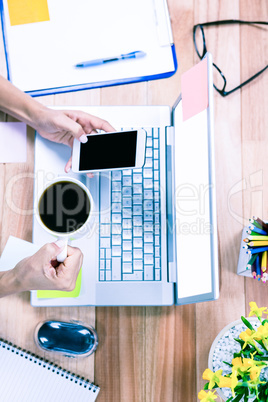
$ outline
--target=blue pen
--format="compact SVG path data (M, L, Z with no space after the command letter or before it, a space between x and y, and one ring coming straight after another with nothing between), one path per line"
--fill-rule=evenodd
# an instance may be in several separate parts
M136 58L140 58L146 56L146 53L142 51L135 51L128 53L119 55L114 57L108 58L98 59L86 61L76 64L75 68L76 67L80 68L87 67L88 67L100 65L111 62L130 59Z

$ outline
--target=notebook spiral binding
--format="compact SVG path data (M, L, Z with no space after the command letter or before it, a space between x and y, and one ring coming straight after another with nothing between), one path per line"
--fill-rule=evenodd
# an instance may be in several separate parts
M75 383L80 385L92 392L96 392L100 389L97 385L93 384L88 380L85 380L84 377L79 376L64 369L60 366L49 361L33 353L19 347L12 343L0 338L0 347L9 350L13 353L31 361L35 364L37 364L45 369L50 370L70 381L74 381Z

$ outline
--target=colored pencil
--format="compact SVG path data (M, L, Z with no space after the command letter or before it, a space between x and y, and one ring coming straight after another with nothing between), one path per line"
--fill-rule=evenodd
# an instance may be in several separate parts
M266 283L267 278L267 274L265 271L262 275L261 279L263 283Z
M263 273L264 272L266 271L267 263L267 251L266 251L262 253L261 263L261 267Z
M267 232L266 231L255 226L251 224L251 225L248 226L248 227L250 230L263 235L267 235Z
M268 247L261 247L257 248L252 248L247 250L246 253L251 255L252 254L256 253L260 253L268 250Z
M249 219L249 222L255 226L260 229L263 229L264 231L264 229L258 222L253 219Z
M251 273L254 279L256 278L256 259L255 259L252 265L251 266ZM257 257L258 254L256 254L256 258Z
M258 254L253 254L250 258L250 260L249 260L246 268L248 269L252 268L251 267L254 263L256 259L257 255Z
M245 239L243 240L247 242L252 241L260 241L267 240L268 242L268 236L257 235L255 236L250 235Z
M257 247L268 246L268 241L250 241L247 245L250 247Z
M253 231L254 230L252 230L248 228L246 232L250 235L259 236L261 236L261 234Z
M256 277L259 281L261 278L261 269L260 260L260 256L258 253L256 260L256 273L257 275Z
M263 230L265 230L268 234L268 224L266 223L258 217L257 216L253 216L253 218L254 222L259 224Z

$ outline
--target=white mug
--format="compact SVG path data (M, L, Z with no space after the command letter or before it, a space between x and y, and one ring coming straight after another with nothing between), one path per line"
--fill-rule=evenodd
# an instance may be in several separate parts
M77 239L85 236L90 230L92 222L93 200L89 191L85 185L76 179L68 177L58 177L48 183L37 199L36 212L37 220L44 230L50 234L57 237L57 240L64 240L64 248L61 253L57 256L57 261L62 262L67 258L67 247L69 239Z

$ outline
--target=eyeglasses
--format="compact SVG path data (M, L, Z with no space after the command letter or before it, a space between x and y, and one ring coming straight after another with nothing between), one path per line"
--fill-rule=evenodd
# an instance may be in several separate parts
M193 27L193 37L195 49L198 56L201 60L207 52L206 41L204 31L204 27L224 25L230 24L257 25L257 26L262 25L268 25L268 22L254 21L230 20L220 20L222 21L206 22L208 23L198 24ZM213 63L214 68L216 69L220 76L221 84L213 85L220 95L226 96L241 88L253 80L264 72L268 68L268 64L261 70L251 77L236 87L229 91L225 91L227 81L224 75L220 69L217 65ZM197 37L200 37L201 34L201 39L202 45L197 41Z

